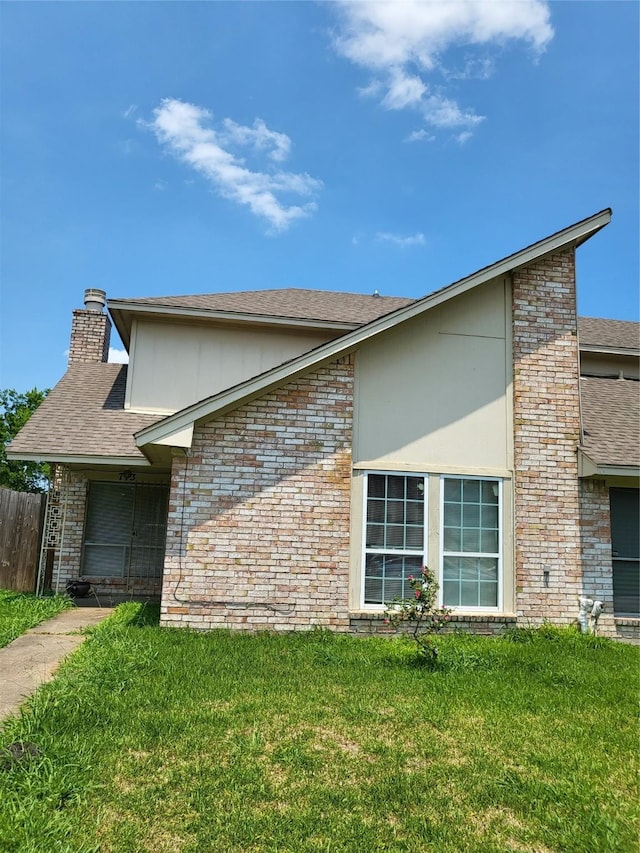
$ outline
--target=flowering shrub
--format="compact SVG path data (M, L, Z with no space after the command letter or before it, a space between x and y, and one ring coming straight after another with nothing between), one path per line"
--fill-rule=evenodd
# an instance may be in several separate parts
M438 648L435 644L432 635L442 630L450 620L450 609L437 607L437 593L439 587L435 575L428 567L423 566L419 577L408 576L410 586L413 591L413 597L395 600L387 609L385 622L396 627L405 622L413 623L412 635L417 645L419 658L432 662L438 657Z

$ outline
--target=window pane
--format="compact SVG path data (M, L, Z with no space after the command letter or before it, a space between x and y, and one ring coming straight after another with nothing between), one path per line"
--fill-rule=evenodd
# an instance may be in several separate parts
M457 528L449 528L447 526L444 530L444 549L448 551L461 551L461 531Z
M467 552L476 552L480 551L480 531L472 529L463 531L462 546L461 550Z
M393 579L386 577L384 583L384 600L387 604L391 602L395 599L401 599L403 596L403 578Z
M498 501L499 487L497 481L482 481L482 502L488 504L495 504L497 507Z
M405 478L400 476L387 476L387 494L388 498L400 499L404 500L405 496Z
M367 524L367 532L366 543L367 547L377 547L381 548L384 547L384 533L385 529L383 525Z
M385 517L385 505L384 501L372 499L368 501L367 510L367 521L371 522L384 523Z
M444 503L444 524L453 527L459 527L462 523L462 506L458 503Z
M408 500L412 500L423 501L424 497L424 479L421 477L406 477L406 495Z
M368 496L373 497L384 498L385 494L385 477L382 475L370 474L368 477Z
M478 584L473 582L466 582L462 581L460 587L461 585L460 606L470 606L474 607L479 605L479 593Z
M459 578L460 566L460 559L455 557L445 557L443 563L443 578L446 580L456 580Z
M385 547L403 549L404 547L404 536L405 528L401 525L387 525L386 530L386 540Z
M483 530L481 537L481 547L479 550L486 553L498 553L498 530Z
M496 607L498 603L498 587L497 583L480 582L480 592L479 605L485 607Z
M461 579L464 581L476 581L478 577L478 561L473 558L460 558L460 565Z
M458 479L446 479L444 485L444 501L461 501L461 491L462 481Z
M408 523L423 525L424 520L424 504L412 501L407 503L406 508L406 519Z
M382 579L365 577L365 603L372 603L383 604L383 592Z
M456 607L460 605L460 592L459 583L456 581L447 581L445 580L443 584L443 602L446 607Z
M419 527L406 527L406 545L407 549L416 550L422 550L424 543L424 531L423 527Z
M481 517L482 523L482 527L487 528L498 528L498 509L497 505L489 505L484 504L482 507Z
M489 558L479 558L479 576L481 580L497 582L498 578L498 563L497 559Z
M479 480L463 480L463 498L464 502L479 502L480 498L480 486L481 484Z
M463 511L463 526L466 528L480 528L480 506L477 504L469 504L465 503Z
M387 510L386 519L387 523L396 523L403 524L405 519L404 507L404 503L399 501L389 501L387 505Z

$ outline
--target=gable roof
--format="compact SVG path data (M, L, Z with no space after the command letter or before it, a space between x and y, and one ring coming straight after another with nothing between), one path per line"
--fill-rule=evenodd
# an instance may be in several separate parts
M84 462L90 459L96 463L102 455L109 464L132 465L149 465L148 461L136 445L133 435L136 431L157 421L157 415L134 413L124 409L127 366L107 363L71 364L64 376L34 413L7 449L7 458L44 460L54 462Z
M624 379L582 377L580 383L584 437L582 449L597 466L633 467L640 468L640 382Z
M122 340L128 346L130 340L132 316L137 314L181 316L230 322L247 322L263 324L293 325L315 328L332 328L342 332L362 325L415 301L408 298L306 289L287 288L236 292L127 299L109 299L108 308Z
M581 349L604 351L630 351L630 353L640 353L640 327L637 322L583 317L579 317L578 322L579 340Z
M499 276L510 273L519 268L530 264L551 253L580 245L609 223L611 218L611 209L605 209L468 276L343 335L274 368L224 391L189 406L140 431L135 437L138 447L156 443L167 443L175 436L176 445L189 446L193 425L234 409L250 398L266 392L316 367L334 360L350 352L366 340L430 309Z

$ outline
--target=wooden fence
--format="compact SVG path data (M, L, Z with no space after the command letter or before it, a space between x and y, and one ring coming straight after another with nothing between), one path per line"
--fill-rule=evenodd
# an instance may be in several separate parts
M8 489L0 488L0 588L23 592L35 592L37 575L46 495L15 492Z

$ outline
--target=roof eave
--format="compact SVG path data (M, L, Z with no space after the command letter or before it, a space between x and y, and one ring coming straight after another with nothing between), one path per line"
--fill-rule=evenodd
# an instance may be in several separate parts
M592 478L640 478L640 465L624 465L598 462L583 449L579 447L578 454L578 476L583 479Z
M276 315L214 310L208 309L138 303L120 299L111 299L106 303L115 326L123 342L128 349L130 342L133 315L151 317L166 317L192 319L198 319L203 321L260 326L276 326L286 328L345 332L359 327L360 323L289 317Z
M35 453L6 451L7 459L18 461L29 461L40 463L79 464L111 465L131 467L148 467L152 464L143 454L132 456L91 455L87 454L70 454L53 452Z
M271 370L209 398L187 407L157 423L140 430L135 436L138 447L164 439L174 432L186 429L192 424L230 410L251 396L267 392L287 379L292 379L314 367L318 367L345 355L370 338L497 277L508 274L559 250L580 245L608 224L611 219L611 209L607 208L474 273L412 303L373 321Z

